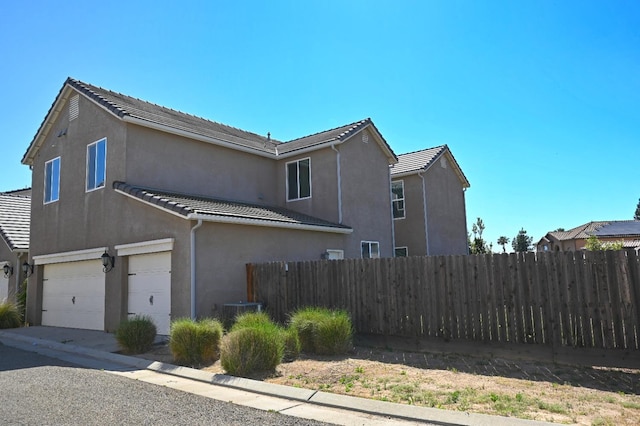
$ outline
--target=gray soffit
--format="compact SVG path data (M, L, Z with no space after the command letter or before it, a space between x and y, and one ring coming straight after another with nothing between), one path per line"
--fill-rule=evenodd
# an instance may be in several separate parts
M279 207L269 206L191 195L174 193L161 190L142 188L127 184L123 182L114 182L113 187L116 191L186 219L193 220L200 219L206 221L275 227L281 227L340 233L352 233L351 227L334 223Z
M31 204L31 199L29 196L13 195L5 193L0 193L0 234L11 251L28 251L29 247L30 218Z

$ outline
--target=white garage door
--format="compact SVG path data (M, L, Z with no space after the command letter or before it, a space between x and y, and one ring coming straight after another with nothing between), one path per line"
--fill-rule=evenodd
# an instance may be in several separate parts
M43 286L42 325L50 326L100 330L104 330L105 302L105 277L101 263L97 260L48 264L44 266Z
M157 328L158 334L169 335L171 304L171 252L161 252L148 254L133 255L129 257L128 302L128 311L129 317L136 315L145 315L151 317Z

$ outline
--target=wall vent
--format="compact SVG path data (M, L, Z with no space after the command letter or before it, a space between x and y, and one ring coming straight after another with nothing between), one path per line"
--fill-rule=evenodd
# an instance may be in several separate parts
M70 99L69 106L69 121L71 121L77 118L79 114L79 95L75 95Z

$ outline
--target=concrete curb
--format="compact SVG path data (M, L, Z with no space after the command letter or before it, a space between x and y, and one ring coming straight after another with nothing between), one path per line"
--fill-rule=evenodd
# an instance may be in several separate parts
M384 417L449 426L531 426L554 425L546 422L462 412L401 404L355 397L281 385L221 374L208 373L197 369L96 350L76 345L62 343L0 331L0 338L6 345L35 352L44 352L39 349L61 352L77 356L79 355L138 369L143 369L193 380L219 386L291 400L329 407L365 413ZM43 355L55 356L45 350Z

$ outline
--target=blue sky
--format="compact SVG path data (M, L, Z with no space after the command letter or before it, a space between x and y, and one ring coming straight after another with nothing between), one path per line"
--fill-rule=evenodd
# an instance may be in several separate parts
M466 193L468 226L479 216L485 221L485 238L494 244L500 234L512 238L522 227L536 240L557 227L570 228L589 221L632 219L640 193L640 2L636 1L414 1L128 1L98 2L0 1L0 80L3 165L0 169L0 191L31 186L29 169L19 162L67 76L173 108L284 141L370 117L397 154L447 143L472 185Z

